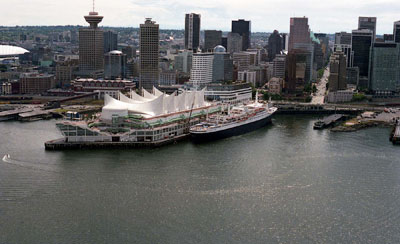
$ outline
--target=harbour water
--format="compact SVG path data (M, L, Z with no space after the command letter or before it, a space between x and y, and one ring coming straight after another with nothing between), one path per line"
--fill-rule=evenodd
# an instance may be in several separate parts
M0 155L10 154L11 158L0 161L0 243L220 243L400 243L400 147L393 146L389 139L391 128L372 128L350 133L333 133L328 130L318 131L312 129L317 117L280 115L275 117L272 125L252 133L206 144L193 144L189 141L156 149L136 150L111 150L45 151L43 142L61 137L55 126L55 121L41 121L30 123L10 122L0 123Z

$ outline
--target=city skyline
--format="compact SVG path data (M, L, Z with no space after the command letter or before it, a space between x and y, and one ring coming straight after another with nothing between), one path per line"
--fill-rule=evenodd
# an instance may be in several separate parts
M248 2L223 0L218 2L208 0L187 2L182 0L168 1L153 0L149 1L115 0L111 5L109 1L103 0L96 0L96 9L104 18L102 24L106 26L121 27L138 27L146 17L151 17L160 24L160 29L184 29L184 17L186 13L196 12L202 15L202 30L213 29L229 31L233 19L247 19L252 21L252 32L271 32L276 29L282 32L289 32L289 17L308 17L311 30L318 32L332 33L357 29L358 17L363 16L377 17L377 34L393 33L393 23L399 20L400 2L389 0L378 1L370 0L358 0L350 2L339 0L329 4L312 1L269 0L265 1L255 0ZM25 26L40 25L85 25L85 20L81 17L92 9L92 1L69 0L68 5L60 1L33 0L28 3L22 0L2 3L3 7L0 12L2 26L12 26L21 25ZM16 9L17 13L10 11L8 9Z

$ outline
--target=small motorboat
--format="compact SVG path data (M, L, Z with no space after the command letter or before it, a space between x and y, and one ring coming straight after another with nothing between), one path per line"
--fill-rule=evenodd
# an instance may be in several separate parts
M11 158L9 154L5 154L3 158L3 161L7 161L6 160Z

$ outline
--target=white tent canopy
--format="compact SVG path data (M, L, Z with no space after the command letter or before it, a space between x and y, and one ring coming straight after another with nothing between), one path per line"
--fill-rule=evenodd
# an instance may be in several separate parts
M174 93L168 96L157 90L157 96L151 94L144 90L144 97L141 96L131 91L131 99L120 93L119 96L119 100L113 98L105 94L105 104L102 110L101 118L105 120L111 120L113 115L122 117L131 114L139 114L148 117L152 117L179 112L202 107L206 105L204 98L204 94L205 90L204 89L200 91L185 91L181 94L177 95Z

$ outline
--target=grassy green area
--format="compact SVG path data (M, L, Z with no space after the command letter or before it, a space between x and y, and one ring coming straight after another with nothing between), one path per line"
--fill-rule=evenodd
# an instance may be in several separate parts
M354 94L352 100L354 102L358 102L366 100L367 98L364 94L360 93L356 93L358 94Z

